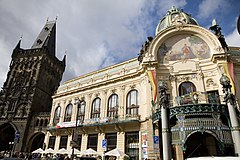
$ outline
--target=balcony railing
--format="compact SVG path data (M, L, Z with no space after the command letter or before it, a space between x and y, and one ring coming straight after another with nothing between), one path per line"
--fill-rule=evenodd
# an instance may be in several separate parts
M205 103L203 104L190 104L178 106L172 107L169 108L169 114L170 118L176 115L181 114L192 114L207 113L211 113L216 112L221 113L227 116L228 112L227 107L225 104L217 104ZM153 122L158 120L161 119L161 112L160 108L154 112L152 116Z
M140 119L140 115L132 115L128 114L124 116L107 117L99 118L86 119L82 122L77 124L79 125L77 126L89 126L104 125L109 124L124 123L128 122L139 121ZM61 122L56 125L50 124L48 127L49 130L59 128L64 128L75 127L76 123L76 121L72 121L70 122Z

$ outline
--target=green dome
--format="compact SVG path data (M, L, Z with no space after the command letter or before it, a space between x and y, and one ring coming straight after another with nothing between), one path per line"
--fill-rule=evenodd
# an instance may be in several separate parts
M189 24L198 25L197 21L188 14L184 12L182 11L184 10L181 10L177 9L173 6L167 13L165 17L159 21L159 23L156 29L156 35L163 30L171 26L181 24Z

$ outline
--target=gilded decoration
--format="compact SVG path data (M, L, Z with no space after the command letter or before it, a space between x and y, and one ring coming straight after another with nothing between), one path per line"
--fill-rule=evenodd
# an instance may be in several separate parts
M204 41L200 38L194 35L178 35L168 39L164 42L161 45L158 50L158 56L157 54L158 60L158 62L163 63L167 63L170 61L182 60L198 58L199 59L205 59L210 58L210 49L206 42Z

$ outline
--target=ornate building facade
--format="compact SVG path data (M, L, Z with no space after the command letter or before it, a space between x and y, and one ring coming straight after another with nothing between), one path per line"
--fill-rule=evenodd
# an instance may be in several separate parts
M123 151L133 159L164 159L164 144L169 143L170 147L166 149L169 154L168 158L181 159L199 156L219 156L236 155L231 131L232 127L230 121L229 113L219 79L222 75L226 75L231 79L232 90L235 95L234 106L237 112L240 93L239 89L240 75L239 69L240 47L228 47L217 24L211 27L211 31L200 26L195 19L186 13L173 7L158 24L155 37L149 37L140 51L139 57L69 80L59 87L53 99L50 124L45 139L46 146L55 150L62 148L70 149L73 145L82 151L91 148L95 150L101 155L106 151L117 148ZM167 109L166 123L162 123L162 107ZM156 85L165 83L164 92L159 93L162 89ZM107 146L102 144L107 140ZM166 142L164 136L168 137ZM73 134L75 129L77 134Z
M56 58L55 53L56 25L56 21L48 21L43 28L41 32L38 36L31 49L23 49L20 47L21 39L12 52L12 58L6 80L0 94L0 151L30 152L35 149L43 147L45 134L44 133L49 122L49 116L52 104L52 96L55 92L60 84L65 67L65 58L61 61Z

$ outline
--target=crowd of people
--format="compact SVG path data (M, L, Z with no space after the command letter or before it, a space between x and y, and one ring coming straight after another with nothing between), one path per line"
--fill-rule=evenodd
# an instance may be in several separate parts
M0 160L5 159L12 158L22 160L20 159L25 160L70 160L69 156L68 155L58 154L54 155L50 154L37 154L27 153L17 152L11 155L11 153L7 151L3 152L0 152Z

